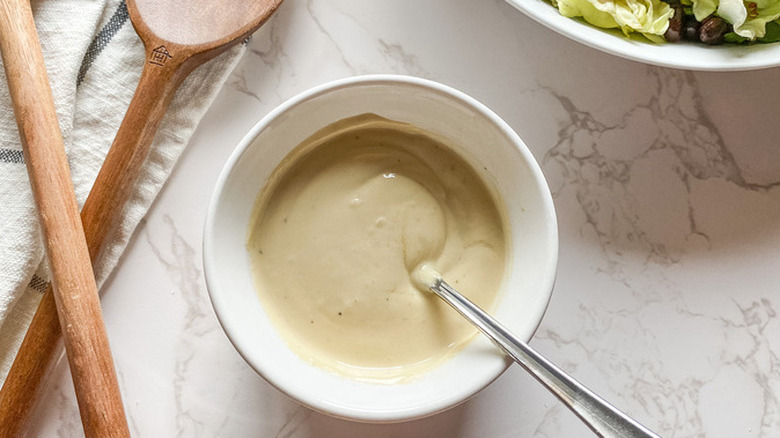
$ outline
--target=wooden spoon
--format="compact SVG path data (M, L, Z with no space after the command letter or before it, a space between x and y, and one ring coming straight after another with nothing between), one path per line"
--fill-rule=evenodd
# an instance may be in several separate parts
M181 82L197 67L242 41L263 24L283 0L126 0L133 25L144 43L146 59L139 84L110 150L81 212L81 216L93 265L99 260L101 249L121 215L148 152L159 123ZM50 288L44 295L0 393L0 436L16 436L23 427L40 395L41 384L57 353L57 347L60 331Z
M103 320L97 289L72 183L63 142L29 0L0 0L0 48L33 193L38 212L52 275L53 292L48 295L57 305L48 307L51 326L64 328L63 337L84 429L87 436L112 437L130 437ZM4 434L11 433L1 425Z

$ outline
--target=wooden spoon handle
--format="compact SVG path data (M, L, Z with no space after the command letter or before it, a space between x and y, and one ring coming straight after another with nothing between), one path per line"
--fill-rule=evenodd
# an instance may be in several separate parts
M5 438L20 437L41 394L42 384L56 357L60 356L61 349L59 341L61 334L52 288L48 286L39 304L30 326L0 392L0 437Z
M86 201L81 214L92 260L100 260L100 254L105 242L115 227L126 203L129 199L143 164L149 153L151 145L160 123L176 91L184 79L191 71L187 69L183 59L170 60L163 66L147 61L144 66L139 83L122 122ZM154 57L152 49L147 51L147 59Z
M84 428L86 436L130 436L111 356L88 250L84 236L53 100L32 14L28 0L1 0L0 5L0 47L34 197L36 202L52 273L54 296Z
M183 56L175 62L166 63L164 68L157 64L146 62L140 81L118 132L82 210L81 215L90 255L95 265L106 241L122 214L123 208L130 196L141 167L147 156L156 130L177 88L190 71L183 66ZM60 332L52 291L49 286L42 299L0 393L0 437L11 437L19 435L24 428L32 410L40 396L43 381L57 355ZM153 47L148 49L147 59L153 59Z

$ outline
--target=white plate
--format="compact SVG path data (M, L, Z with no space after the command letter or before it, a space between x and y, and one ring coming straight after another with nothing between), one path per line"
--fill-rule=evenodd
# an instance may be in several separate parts
M780 65L780 43L758 44L747 46L733 45L709 46L702 44L684 42L661 44L656 44L643 40L625 37L619 30L607 30L594 27L579 19L574 19L561 16L556 8L544 0L508 0L506 1L533 19L553 30L576 41L602 51L628 59L660 66L692 70L709 71L732 71L762 69Z

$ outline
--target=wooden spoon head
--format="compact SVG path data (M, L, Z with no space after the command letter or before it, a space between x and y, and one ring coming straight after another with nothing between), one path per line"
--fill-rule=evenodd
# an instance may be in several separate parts
M283 0L126 0L131 19L139 35L145 44L171 43L183 47L189 48L194 52L203 52L225 47L241 41L263 24Z

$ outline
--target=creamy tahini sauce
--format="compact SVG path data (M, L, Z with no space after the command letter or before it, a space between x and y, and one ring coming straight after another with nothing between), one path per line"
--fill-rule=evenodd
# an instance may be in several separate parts
M291 348L301 357L324 368L353 378L389 382L401 381L440 363L470 340L476 332L465 320L433 294L415 287L414 271L424 264L435 268L447 281L482 307L490 308L500 288L506 263L506 226L494 196L471 167L439 141L412 126L368 115L340 121L312 136L288 156L259 196L249 232L248 247L260 299L269 317Z

